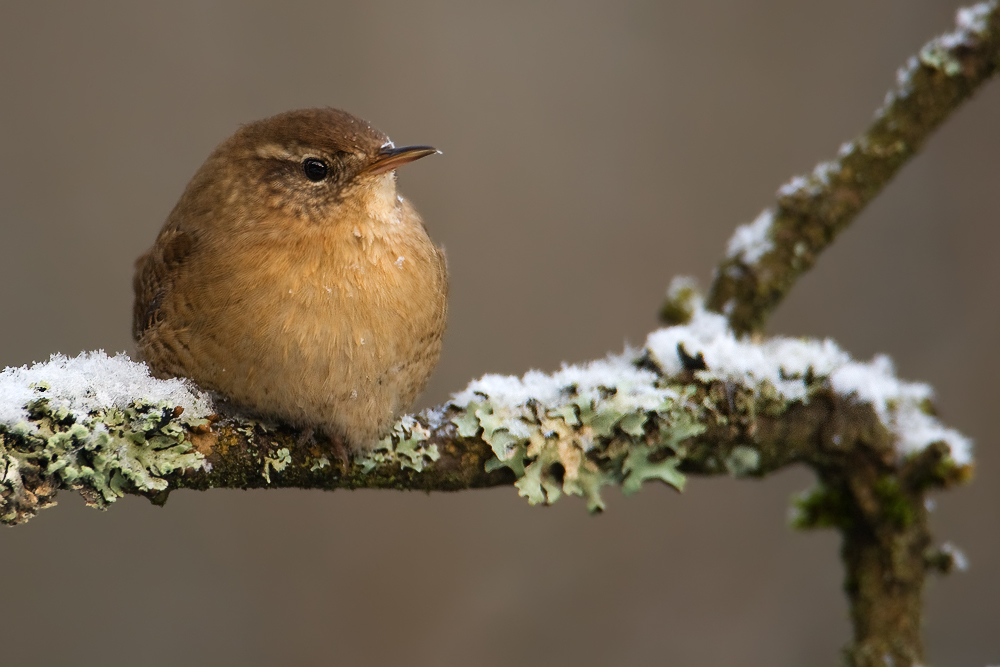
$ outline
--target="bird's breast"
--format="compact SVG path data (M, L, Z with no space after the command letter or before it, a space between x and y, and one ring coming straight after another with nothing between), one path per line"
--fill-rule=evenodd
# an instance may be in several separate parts
M260 253L260 262L252 259L243 264L245 270L219 292L228 313L212 321L225 323L248 356L260 367L276 362L293 373L316 373L334 376L358 375L373 378L402 364L416 351L417 343L444 329L447 287L442 257L419 224L386 226L364 219L277 242L270 240Z

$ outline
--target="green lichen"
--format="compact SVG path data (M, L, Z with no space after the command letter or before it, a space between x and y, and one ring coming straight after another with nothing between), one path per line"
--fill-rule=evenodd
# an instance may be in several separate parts
M623 491L627 496L639 491L643 482L650 479L659 479L675 488L679 491L683 490L686 480L684 475L676 469L680 462L676 457L671 457L655 462L652 457L656 450L648 445L636 445L630 449L621 469L628 475L623 482Z
M281 473L291 462L291 456L288 448L279 448L273 457L265 457L264 462L264 467L262 473L268 484L271 484L270 474L270 470Z
M743 445L738 445L732 449L729 455L725 460L726 469L735 477L742 477L751 475L759 470L760 464L760 453L755 449L751 447Z
M480 426L479 420L475 413L474 409L468 409L452 420L457 427L459 435L463 437L476 437ZM472 407L478 405L474 403L470 403L468 407Z
M180 410L165 402L155 403L136 401L122 409L114 407L80 415L73 414L64 407L53 408L45 394L49 387L44 383L37 383L33 388L38 395L25 406L29 419L12 427L0 427L0 522L17 523L33 516L37 510L54 504L53 498L59 489L78 490L90 506L103 508L129 492L153 495L169 487L165 477L179 470L203 468L205 460L186 437L187 428L203 426L208 421L198 418L185 418Z
M370 473L375 467L395 463L403 469L410 469L419 472L440 458L440 454L436 444L428 444L424 442L430 437L430 431L410 416L405 416L399 420L390 434L384 438L370 451L355 458L355 462L361 465L364 474Z
M648 394L638 398L624 388L606 387L584 390L571 386L566 388L560 405L547 406L534 399L519 405L509 405L494 401L485 394L463 406L463 413L452 420L463 437L479 436L492 447L495 457L485 464L488 472L507 466L514 473L519 494L531 504L552 503L565 494L584 497L591 512L605 508L599 491L606 485L622 484L626 493L635 493L646 480L658 479L680 490L684 487L685 476L678 470L684 451L681 442L705 431L700 419L703 410L689 402L693 391L681 386L660 388L660 404L650 410Z
M962 72L962 63L951 50L937 40L934 40L924 46L921 50L919 55L921 63L927 66L938 70L950 77L958 74Z
M310 472L314 472L322 469L329 466L330 462L328 458L324 455L317 458L310 468Z

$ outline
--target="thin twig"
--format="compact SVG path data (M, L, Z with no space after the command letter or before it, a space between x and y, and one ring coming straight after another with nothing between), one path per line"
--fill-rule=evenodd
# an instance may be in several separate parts
M709 308L726 315L736 333L758 332L801 274L813 266L821 252L842 232L908 161L915 156L931 133L984 83L1000 71L1000 9L996 0L992 0L958 11L957 30L929 41L898 73L895 88L889 92L870 127L856 139L842 146L836 159L818 164L811 174L794 178L778 190L776 205L766 210L752 223L739 228L729 242L728 253L718 267L707 301ZM668 299L660 315L671 324L676 310Z

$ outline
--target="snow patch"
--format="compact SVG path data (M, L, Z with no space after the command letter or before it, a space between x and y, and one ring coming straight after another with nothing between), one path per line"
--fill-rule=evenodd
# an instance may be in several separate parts
M807 396L808 390L803 378L810 373L815 376L828 376L837 368L850 361L850 357L830 340L816 341L777 337L758 344L737 338L730 332L725 316L700 310L688 325L662 329L652 332L647 339L647 348L659 367L668 375L679 374L683 368L678 352L678 345L683 345L687 354L694 357L701 353L709 370L704 372L707 377L752 386L768 380L787 400L801 400Z
M902 381L895 376L891 361L881 354L868 363L854 361L830 339L820 341L777 337L758 343L734 337L723 315L698 310L689 324L657 330L649 335L646 346L652 358L666 375L676 375L682 371L682 362L678 355L679 344L691 358L702 355L708 370L697 371L700 379L718 379L753 387L767 380L786 400L804 400L809 395L808 379L828 378L834 391L872 405L881 421L896 435L897 450L904 455L912 454L935 442L943 441L949 446L953 460L962 466L972 461L972 442L953 429L947 428L925 411L926 402L932 397L932 389L926 384Z
M774 217L772 209L766 209L753 222L739 226L729 241L727 255L731 258L740 258L745 264L754 264L765 254L773 249L774 245L770 235Z
M210 396L193 386L189 381L178 379L161 380L151 377L145 364L132 361L123 352L110 357L102 351L87 352L72 358L59 354L52 355L49 361L21 367L8 367L0 373L0 423L13 426L28 419L25 404L42 396L49 399L52 409L65 408L75 414L85 414L112 407L123 408L139 398L156 403L162 401L185 409L185 417L202 418L215 412ZM41 394L30 385L46 382L50 387Z
M969 563L967 558L963 551L953 544L949 542L945 542L940 548L941 552L951 557L954 568L959 572L963 572L967 571L969 567Z
M794 176L791 180L780 187L777 193L779 197L788 197L805 190L809 187L809 182L804 176Z
M561 370L551 374L533 370L520 377L489 374L470 383L465 390L453 395L451 402L456 405L464 406L475 401L481 401L486 395L494 406L520 407L533 400L546 405L554 405L563 401L565 392L572 387L576 394L583 396L599 396L602 388L617 389L616 395L630 398L629 402L637 408L653 410L659 407L667 395L675 397L675 392L653 386L657 376L652 371L636 367L635 362L639 355L635 351L627 350L624 354L611 356L581 365L564 365Z
M957 12L956 19L957 29L964 31L979 34L984 33L988 27L988 20L990 12L997 8L997 0L993 0L988 2L984 2L965 8L960 8Z

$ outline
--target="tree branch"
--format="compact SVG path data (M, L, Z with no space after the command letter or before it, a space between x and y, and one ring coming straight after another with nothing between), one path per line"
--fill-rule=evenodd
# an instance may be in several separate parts
M177 380L155 381L141 364L96 353L5 371L0 377L0 395L11 395L20 386L20 413L7 407L0 424L0 514L6 523L21 523L47 504L59 489L78 489L92 506L104 507L127 493L160 498L174 488L375 488L454 490L514 484L531 503L552 502L564 494L584 496L592 510L603 509L600 487L620 484L630 493L652 478L682 488L685 473L763 476L791 463L804 462L825 470L845 463L831 456L863 447L888 471L937 442L943 442L951 464L941 478L956 479L971 463L967 440L925 413L930 387L896 380L886 359L857 363L831 343L777 338L761 343L735 339L720 316L700 311L690 324L652 332L644 349L547 374L532 372L522 378L484 376L443 406L400 420L392 433L368 453L351 458L335 443L277 424L234 415L219 417L206 394Z
M776 205L762 212L754 222L738 228L729 242L728 253L717 268L707 301L710 309L726 314L734 330L739 333L758 332L801 274L812 267L820 254L918 151L933 131L984 83L1000 71L1000 9L996 0L991 0L959 11L956 30L928 42L897 74L896 87L888 93L871 126L855 140L842 145L836 159L818 164L811 174L795 177L778 190ZM679 322L676 305L669 297L660 312L667 324Z

